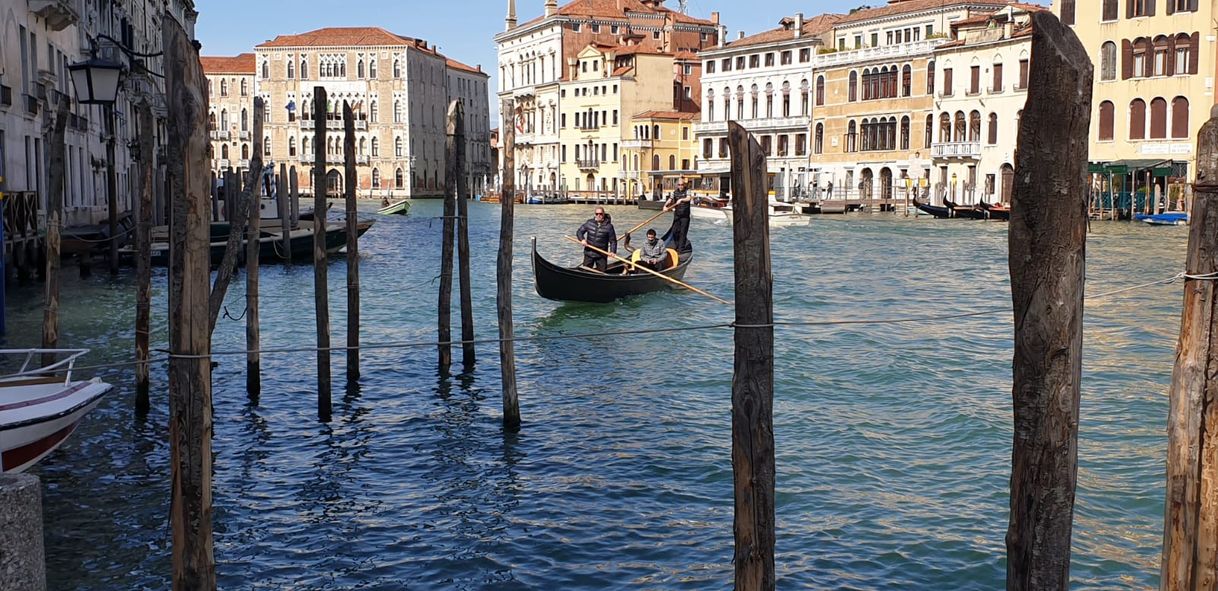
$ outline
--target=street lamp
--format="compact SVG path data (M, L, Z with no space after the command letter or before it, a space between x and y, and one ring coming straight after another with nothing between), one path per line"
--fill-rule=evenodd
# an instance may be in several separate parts
M89 60L68 66L78 103L102 105L106 113L107 198L109 230L108 242L111 274L116 274L118 270L117 219L117 183L115 167L115 140L116 130L114 114L120 79L123 69L122 65L93 57Z

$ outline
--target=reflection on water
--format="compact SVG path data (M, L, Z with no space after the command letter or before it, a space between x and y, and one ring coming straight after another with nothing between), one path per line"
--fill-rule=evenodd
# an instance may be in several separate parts
M503 434L497 348L483 345L476 369L439 376L434 348L365 351L361 377L336 398L332 423L316 422L315 359L309 355L265 355L261 400L247 399L242 358L224 358L215 372L215 530L220 587L236 589L514 589L730 589L732 577L730 425L731 331L715 330L517 343L522 432ZM1007 312L930 324L780 327L775 333L778 565L782 588L989 589L1002 587L1009 470L1011 315ZM1161 286L1088 303L1073 572L1076 589L1143 589L1156 586L1162 510L1166 397L1179 318L1180 286ZM823 218L772 233L776 315L793 320L896 318L1010 306L1005 224L854 215ZM35 470L44 479L48 570L53 589L166 589L169 553L165 378L163 365L153 372L152 409L145 418L133 412L133 374L124 368L99 374L118 386L67 445ZM536 235L542 254L557 261L578 260L578 248L561 240L588 216L588 206L518 207L514 303L518 336L543 336L720 323L732 320L732 309L691 294L662 292L605 306L543 301L533 292L527 238ZM407 217L382 217L361 243L364 344L434 339L440 203L420 202ZM133 349L133 277L65 277L64 345L91 347L90 364L128 360ZM1180 269L1185 230L1095 223L1088 245L1088 293L1171 276ZM265 266L262 274L263 346L297 346L314 341L310 267ZM498 208L473 203L471 230L476 324L479 338L494 337ZM719 296L732 294L731 230L695 220L691 233L700 250L686 280ZM33 346L39 335L41 285L12 290L9 346ZM345 331L344 263L330 267L335 342ZM166 342L163 269L156 272L153 344ZM242 349L243 323L221 320L215 349ZM611 206L616 224L627 228L652 213ZM238 280L228 296L238 307L245 296ZM344 384L342 355L335 355L335 383Z

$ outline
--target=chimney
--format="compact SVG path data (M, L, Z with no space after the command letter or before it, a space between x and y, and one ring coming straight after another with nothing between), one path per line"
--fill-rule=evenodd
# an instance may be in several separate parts
M510 30L516 27L517 23L515 0L508 0L508 9L507 16L505 20L506 26L506 30Z
M717 11L712 11L710 19L713 24L718 25L720 20L720 13Z
M558 9L557 0L546 0L544 13L546 17L556 14Z
M718 31L717 47L721 48L725 46L727 34L727 29L725 25L720 25L717 27Z
M804 22L804 16L802 12L798 12L795 16L794 31L794 37L798 39L802 37L802 29Z
M744 39L745 35L745 33L742 29L741 31L738 31L738 35L737 40L739 40Z

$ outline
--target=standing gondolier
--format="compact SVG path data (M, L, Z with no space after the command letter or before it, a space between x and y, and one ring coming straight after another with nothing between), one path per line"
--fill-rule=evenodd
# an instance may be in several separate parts
M576 236L585 247L592 246L604 251L617 252L617 238L615 229L603 208L597 207L594 211L594 217L586 221L577 231ZM607 256L590 248L585 248L583 266L604 272L607 268Z
M687 236L690 224L691 212L691 198L687 191L687 184L685 179L679 179L677 187L671 195L664 207L664 211L674 211L674 217L672 225L663 238L669 241L677 251L682 252L690 249Z

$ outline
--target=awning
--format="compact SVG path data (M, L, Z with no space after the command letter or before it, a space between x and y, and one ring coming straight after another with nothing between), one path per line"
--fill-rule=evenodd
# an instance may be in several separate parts
M1148 171L1155 177L1168 177L1172 176L1173 165L1175 161L1171 160L1145 159L1130 159L1107 162L1093 162L1088 164L1088 172L1095 174L1125 175L1130 173L1141 174Z

